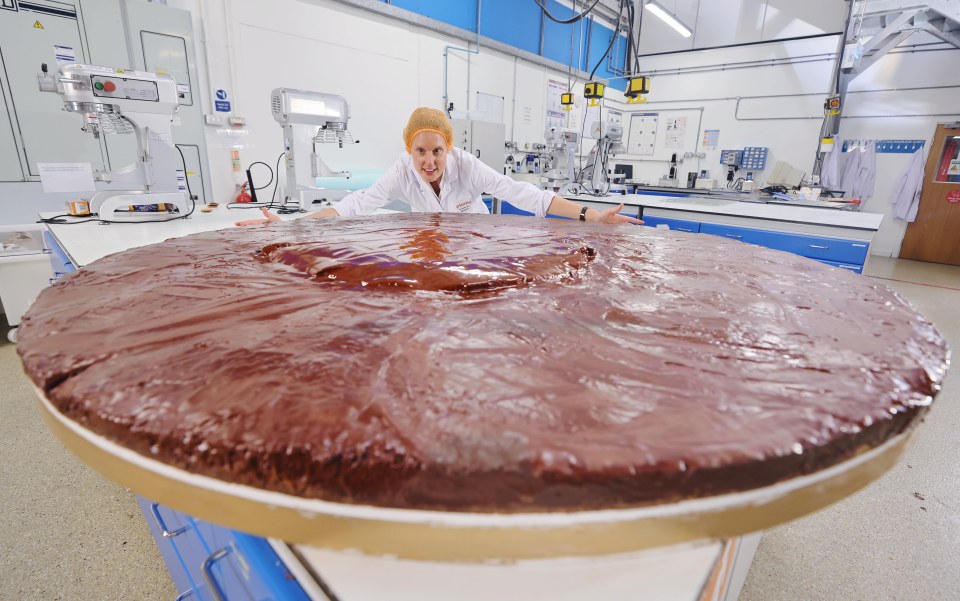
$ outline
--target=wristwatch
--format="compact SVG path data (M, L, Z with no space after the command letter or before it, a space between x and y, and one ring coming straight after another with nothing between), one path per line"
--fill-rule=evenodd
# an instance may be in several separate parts
M586 221L586 214L588 210L588 207L584 206L581 211L580 213L579 220L582 221Z

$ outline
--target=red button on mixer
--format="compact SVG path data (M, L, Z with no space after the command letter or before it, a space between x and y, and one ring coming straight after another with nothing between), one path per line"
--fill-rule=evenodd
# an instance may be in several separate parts
M108 81L104 82L104 90L108 92L112 92L116 90L116 86L114 82L108 80Z

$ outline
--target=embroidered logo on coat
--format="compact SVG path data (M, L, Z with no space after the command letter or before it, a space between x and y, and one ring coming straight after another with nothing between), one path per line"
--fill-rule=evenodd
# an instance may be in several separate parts
M456 207L459 212L467 212L473 202L472 200L468 200L457 203Z

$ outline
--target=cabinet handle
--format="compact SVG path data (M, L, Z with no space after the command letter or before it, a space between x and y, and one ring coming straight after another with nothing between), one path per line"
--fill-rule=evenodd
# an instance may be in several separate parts
M213 553L205 559L201 567L203 579L212 595L215 601L225 601L226 597L223 593L212 572L213 564L227 556L229 553L229 548L221 548Z
M830 247L821 245L810 244L809 246L812 248L819 249L827 250Z
M194 589L188 589L177 596L174 601L182 601L193 595L194 595Z
M742 239L742 235L729 234L725 234L726 237L738 239Z
M159 511L159 504L154 502L150 506L151 512L157 526L161 531L162 536L165 538L173 538L183 533L188 530L188 526L184 526L171 532L167 527Z
M675 228L679 231L690 232L692 233L692 229L679 227L677 228Z

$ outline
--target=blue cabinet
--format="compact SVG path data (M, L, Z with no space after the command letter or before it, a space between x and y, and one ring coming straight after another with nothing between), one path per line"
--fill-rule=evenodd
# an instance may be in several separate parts
M830 265L861 274L868 255L869 243L865 241L766 230L737 226L644 215L642 218L645 225L655 227L663 225L673 230L714 235L796 254Z
M203 521L138 496L138 501L181 598L204 601L239 600L309 601L309 597L293 577L267 541L263 538L243 533Z
M796 254L810 258L848 264L857 264L862 266L866 260L868 249L868 243L861 241L771 231L708 223L703 223L700 228L700 232L734 239Z

